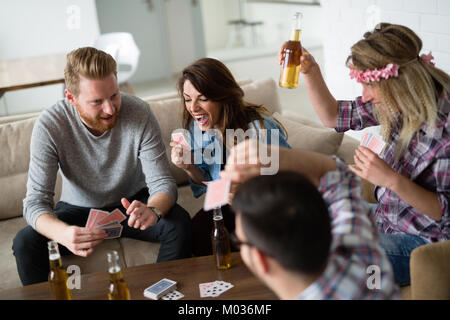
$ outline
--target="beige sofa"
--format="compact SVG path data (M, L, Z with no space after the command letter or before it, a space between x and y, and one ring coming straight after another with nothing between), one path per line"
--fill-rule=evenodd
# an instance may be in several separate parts
M29 159L29 145L33 124L39 113L0 118L0 146L1 150L0 169L0 290L22 286L17 273L15 260L11 249L14 235L27 224L22 216L22 201L26 193L26 184ZM308 120L294 113L283 113L278 99L276 82L271 79L240 82L248 101L266 106L284 125L288 133L288 141L293 148L303 148L327 154L336 154L348 163L352 162L354 151L358 144L356 140ZM63 257L64 265L78 265L83 273L88 273L106 270L106 251L111 250L117 250L121 257L122 266L134 266L155 262L160 245L156 243L149 243L126 238L105 241L96 248L93 254L86 258L71 256ZM156 116L160 125L167 153L170 156L169 144L171 131L181 127L181 101L174 92L166 95L145 98ZM187 177L182 170L171 165L171 169L178 185L178 203L182 206L193 216L201 208L204 198L194 199L188 183ZM55 192L55 204L59 198L61 185L59 176Z

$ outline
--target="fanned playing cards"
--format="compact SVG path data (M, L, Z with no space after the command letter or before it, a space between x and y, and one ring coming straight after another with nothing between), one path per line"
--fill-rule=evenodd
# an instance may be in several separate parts
M382 138L373 133L365 133L360 143L360 145L368 148L375 153L379 155L382 151L385 145L385 143L382 139Z
M217 280L213 282L203 283L199 284L200 297L202 298L209 297L217 297L219 296L230 289L234 287L231 283L219 280Z
M89 215L87 222L85 227L89 229L103 229L107 232L108 236L106 239L111 239L120 237L123 227L120 223L127 218L119 209L116 209L111 212L104 211L95 209L91 209Z
M178 143L179 144L185 149L189 150L190 151L192 149L190 144L189 142L189 138L185 133L181 132L173 132L171 135L171 140Z

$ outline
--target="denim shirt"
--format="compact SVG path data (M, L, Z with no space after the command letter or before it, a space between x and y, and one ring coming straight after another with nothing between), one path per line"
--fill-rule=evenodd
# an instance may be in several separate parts
M189 130L191 141L192 152L194 153L194 162L199 168L205 176L205 181L212 181L220 178L219 174L222 169L229 151L228 148L225 156L222 152L222 140L221 133L217 130L209 130L201 133L201 138L199 133L201 131L196 121L192 121ZM282 147L291 148L283 131L277 122L271 117L263 115L264 131L260 140L268 145L272 144L276 145L277 141L272 142L272 138L278 140L278 145ZM190 185L196 199L206 192L206 185L196 183L189 179ZM258 133L261 133L261 122L257 120L249 123L249 132L256 135L255 126Z

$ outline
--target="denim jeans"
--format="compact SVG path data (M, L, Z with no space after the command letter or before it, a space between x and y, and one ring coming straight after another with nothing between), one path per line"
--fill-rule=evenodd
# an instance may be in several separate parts
M407 234L387 234L379 233L380 240L380 244L385 251L390 261L393 268L395 282L400 286L406 286L410 285L410 255L413 250L418 247L429 243L429 241L419 236ZM371 210L374 211L377 205L370 204Z
M121 236L131 238L152 242L160 242L161 244L157 260L158 262L191 257L191 222L189 214L179 205L175 204L167 214L156 225L145 230L135 229L128 226L128 218L122 222L123 228ZM18 273L23 285L27 285L40 282L47 281L49 270L47 243L48 239L29 226L18 232L13 241L13 252L15 256L17 265ZM55 214L59 219L70 225L85 226L91 208L77 207L61 201L56 204ZM148 189L143 189L133 197L128 200L136 200L146 203L148 197ZM59 246L61 256L72 254L68 249L61 245ZM116 207L107 207L100 210L111 211ZM126 210L121 206L118 207L124 214Z
M418 236L407 234L380 234L380 239L381 245L384 249L393 267L395 282L400 286L406 286L410 285L410 255L413 250L418 247L429 243L428 241Z

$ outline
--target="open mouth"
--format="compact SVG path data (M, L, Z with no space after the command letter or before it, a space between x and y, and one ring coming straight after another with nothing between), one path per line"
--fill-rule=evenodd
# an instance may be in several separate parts
M103 121L108 122L112 122L114 118L114 115L112 115L108 117L101 117L100 119Z
M202 114L200 115L193 115L196 120L201 126L205 126L208 123L209 119L209 115L207 114Z

